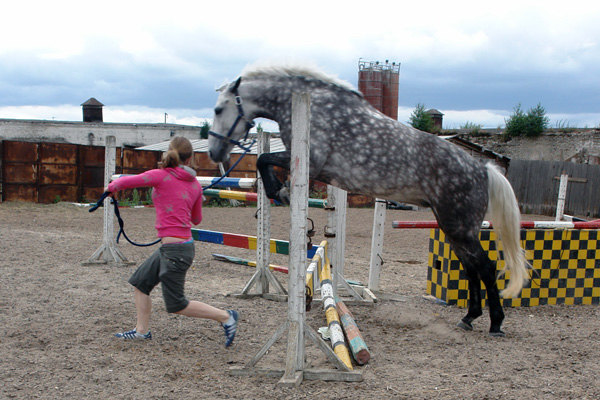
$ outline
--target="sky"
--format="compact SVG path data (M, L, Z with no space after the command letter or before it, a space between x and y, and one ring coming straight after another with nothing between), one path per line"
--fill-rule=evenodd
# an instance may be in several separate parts
M550 127L600 128L600 2L580 1L434 1L312 1L293 2L262 0L244 1L110 1L38 1L20 0L3 3L0 34L0 118L81 121L81 103L93 96L104 104L104 122L169 123L197 125L210 120L217 97L216 88L236 78L246 65L258 62L309 63L358 87L358 60L401 63L399 89L399 121L406 122L418 103L444 112L444 128L455 129L470 123L489 128L502 127L517 105L526 110L541 103L550 118Z

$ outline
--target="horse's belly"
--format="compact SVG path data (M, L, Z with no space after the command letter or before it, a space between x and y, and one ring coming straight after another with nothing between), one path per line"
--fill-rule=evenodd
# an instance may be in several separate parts
M387 200L391 200L409 203L421 205L427 202L425 195L419 188L413 187L408 187L398 191L393 191L385 193L382 193L381 197Z
M370 184L365 182L361 185L356 186L350 185L344 185L336 181L332 181L331 184L335 186L341 187L352 193L358 193L372 197L381 198L386 200L390 200L409 203L419 205L425 205L429 204L423 191L417 186L408 186L401 188L396 187L392 188L386 187L378 183L374 183Z

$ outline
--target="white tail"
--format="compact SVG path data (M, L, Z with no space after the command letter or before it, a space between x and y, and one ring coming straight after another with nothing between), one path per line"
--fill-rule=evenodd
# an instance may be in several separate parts
M486 165L488 173L488 182L489 204L488 209L494 224L494 228L498 233L503 245L504 255L506 270L510 272L510 280L505 288L501 293L503 297L517 297L524 285L529 280L528 271L528 264L526 260L524 252L520 244L520 213L514 192L509 182L494 164L489 163Z

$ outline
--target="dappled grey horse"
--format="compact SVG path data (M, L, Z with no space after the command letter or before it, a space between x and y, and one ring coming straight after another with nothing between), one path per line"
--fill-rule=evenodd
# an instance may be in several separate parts
M227 160L232 149L248 132L253 125L252 119L260 117L276 121L279 125L281 137L287 151L262 155L256 162L269 197L289 204L288 190L277 178L273 171L273 165L289 169L291 138L291 93L309 92L311 97L310 146L310 177L355 193L430 207L464 268L468 277L470 298L468 312L457 325L466 330L472 330L472 321L481 316L481 280L486 287L491 321L490 335L504 336L501 326L504 318L496 282L496 267L482 248L477 236L486 212L490 210L491 218L503 244L506 267L510 274L510 281L502 294L505 298L517 296L528 278L527 263L520 245L520 214L514 193L509 183L494 165L477 160L452 143L392 120L375 109L350 85L315 70L301 67L272 66L247 68L237 80L222 87L216 105L213 125L209 140L209 155L216 163Z

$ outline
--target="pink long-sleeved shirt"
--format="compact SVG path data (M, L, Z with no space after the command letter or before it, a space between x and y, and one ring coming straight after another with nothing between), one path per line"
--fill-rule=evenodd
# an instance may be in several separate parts
M110 183L107 189L112 192L140 187L154 187L152 197L156 212L156 227L158 237L174 237L187 238L191 237L191 227L200 223L202 219L202 188L196 179L196 174L194 170L186 166L182 166L175 168L155 169L136 175L121 177Z

